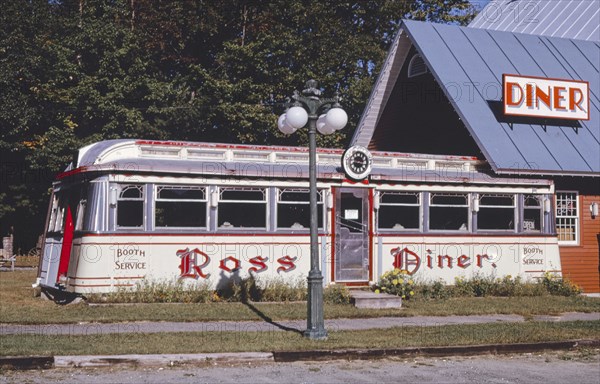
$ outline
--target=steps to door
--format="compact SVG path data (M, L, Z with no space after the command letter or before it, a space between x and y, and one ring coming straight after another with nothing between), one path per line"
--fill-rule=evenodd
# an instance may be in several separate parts
M350 295L356 308L380 309L401 308L402 304L402 299L401 297L384 293L376 293L368 291L358 290L351 290Z

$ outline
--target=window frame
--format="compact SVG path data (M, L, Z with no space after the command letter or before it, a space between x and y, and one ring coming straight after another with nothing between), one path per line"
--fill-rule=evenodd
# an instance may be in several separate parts
M218 197L215 215L215 227L217 232L226 231L246 231L267 232L269 228L269 217L270 213L269 204L269 187L263 186L218 186L215 191ZM238 204L242 203L253 204L263 204L265 211L265 221L263 227L249 227L245 226L239 227L240 226L223 227L219 225L220 219L220 209L223 204L227 204L229 203ZM228 191L253 191L251 190L260 191L263 193L263 200L223 200L223 192Z
M300 204L308 206L310 214L310 188L294 187L278 187L275 189L276 195L273 214L275 218L274 223L274 231L279 232L310 232L310 215L309 218L309 225L301 228L285 227L279 227L279 205L296 205ZM318 223L318 232L323 233L326 229L326 210L325 197L326 189L317 189L317 210L321 209L321 222ZM286 192L295 193L307 193L308 201L281 201L281 194Z
M386 232L420 233L423 232L423 193L420 191L405 191L383 190L378 190L375 192L379 194L378 199L379 199L375 227L378 232ZM381 228L379 224L381 212L383 206L393 206L414 207L418 207L418 224L417 228ZM384 194L405 195L413 195L417 197L417 203L384 203L382 198Z
M580 245L580 237L581 209L580 211L581 203L579 191L561 191L555 191L554 215L555 213L554 227L556 232L559 246L576 246ZM560 198L560 195L574 195L575 207L571 209L575 211L575 215L559 215L559 205L563 199ZM561 240L559 228L570 228L570 226L559 227L559 220L569 220L570 218L575 223L571 226L575 229L574 240Z
M156 231L183 230L208 230L209 226L209 197L208 187L203 185L177 184L156 184L154 187L152 216L153 224L153 229ZM204 203L204 225L198 226L159 226L157 223L157 202L175 203L179 202L190 203ZM162 198L159 197L161 191L166 189L177 190L193 190L202 191L204 196L203 199L184 199Z
M433 192L429 192L428 201L428 213L427 228L428 232L437 233L445 233L445 232L454 234L463 233L471 233L472 229L472 221L473 215L471 205L471 199L472 193L466 192L440 192L437 191ZM442 229L432 228L432 208L438 208L436 207L455 208L462 208L466 209L467 215L466 229L463 230L459 228L457 229ZM466 205L448 204L434 204L432 199L436 196L464 196L466 201Z
M126 230L145 231L146 227L146 223L147 217L146 218L147 192L147 184L143 183L115 183L114 185L117 189L117 197L116 204L114 208L114 226L116 230ZM118 220L119 216L119 201L142 201L142 222L140 226L127 226L119 225ZM123 198L121 197L123 193L126 189L126 187L137 187L141 192L141 197L137 198L130 198L132 197Z
M473 199L477 199L478 203L478 211L473 213L477 216L476 223L476 233L517 233L519 220L518 201L518 194L513 193L491 192L485 192L481 193L473 193ZM480 228L480 213L482 209L507 209L512 208L513 218L513 228L505 229L490 229ZM512 206L504 205L492 205L482 204L481 199L486 196L489 197L512 197Z
M545 213L544 200L547 195L527 193L522 193L522 208L520 214L520 225L519 232L522 234L539 234L541 235L545 233L545 222L544 222L546 211ZM539 216L540 228L538 229L529 230L525 229L526 214L527 210L533 211L538 209L540 213ZM526 203L528 197L534 197L538 200L539 204L537 207L532 206L527 206Z

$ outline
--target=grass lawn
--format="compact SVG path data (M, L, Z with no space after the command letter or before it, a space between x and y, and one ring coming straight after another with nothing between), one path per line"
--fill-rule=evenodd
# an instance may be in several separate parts
M600 331L600 321L578 321L555 323L545 322L480 324L472 325L454 325L434 327L400 327L381 330L347 331L331 332L327 341L311 341L294 332L207 332L187 333L119 334L80 336L24 335L6 335L2 337L0 355L22 356L26 355L139 354L231 352L248 351L265 351L367 348L392 348L430 346L493 344L571 340L569 339L598 338Z
M156 321L260 320L260 317L247 306L241 303L173 304L145 304L90 306L86 304L59 306L50 301L33 297L31 285L35 279L36 271L0 272L0 323L41 324L89 322ZM525 316L544 314L557 314L567 312L600 312L600 298L576 297L543 296L503 298L495 297L471 298L458 298L430 301L406 301L404 309L390 310L370 310L358 309L350 305L325 305L325 318L357 318L391 316L416 316L420 315L437 316L485 314L519 314ZM306 303L255 303L254 306L265 315L275 320L306 319Z

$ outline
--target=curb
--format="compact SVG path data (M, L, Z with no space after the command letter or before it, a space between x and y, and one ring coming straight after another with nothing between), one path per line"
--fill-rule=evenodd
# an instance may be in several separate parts
M242 352L238 353L215 353L193 354L129 355L82 356L54 356L54 368L109 367L122 366L137 367L151 367L160 366L169 367L187 364L220 363L236 364L243 363L274 362L273 353L257 352Z
M188 364L196 364L219 363L226 364L280 362L311 361L342 360L360 360L377 359L390 357L417 356L437 357L444 356L468 356L486 354L530 353L551 350L567 350L579 347L600 347L600 339L592 340L577 340L550 342L511 344L496 344L465 346L423 347L388 349L309 350L303 351L255 352L188 354L125 355L85 356L44 356L22 357L0 357L0 369L23 370L61 368L113 367L170 367Z
M35 369L49 369L54 367L54 357L50 356L35 356L25 357L21 356L13 357L7 356L9 357L0 357L0 369L26 370Z
M583 346L592 347L596 347L600 346L600 339L594 340L577 340L553 342L478 345L462 346L427 347L402 348L394 349L365 349L335 350L289 351L273 352L275 362L312 361L335 360L339 359L350 360L360 360L384 358L395 356L425 356L429 357L452 356L468 356L484 354L496 354L525 353L538 352L548 350L566 350Z

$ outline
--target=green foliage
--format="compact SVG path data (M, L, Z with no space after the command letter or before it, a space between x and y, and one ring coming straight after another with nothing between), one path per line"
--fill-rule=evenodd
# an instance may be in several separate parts
M180 281L174 283L166 281L144 281L131 288L120 287L116 292L101 294L92 294L86 295L87 301L91 303L206 303L214 300L214 292L206 282L198 282L196 285L184 284Z
M216 301L243 302L253 301L254 302L280 302L299 301L306 300L307 292L306 283L305 279L300 278L290 281L279 277L257 281L253 275L238 281L232 280L224 287L219 288L216 292Z
M382 275L378 284L374 286L374 291L377 293L386 293L399 296L403 299L409 299L414 295L415 283L412 276L405 270L396 269L386 272Z
M567 279L561 277L553 273L545 272L541 280L541 283L551 295L568 296L575 296L581 294L582 292L581 288L574 283Z
M48 198L48 189L55 174L65 169L77 149L94 141L117 138L138 138L290 145L306 145L306 134L284 136L276 128L276 116L283 111L280 102L311 78L317 79L328 95L339 91L350 121L347 129L330 136L320 136L318 146L341 148L352 135L401 19L408 18L438 22L466 23L475 14L468 0L422 0L400 1L358 0L344 2L331 0L303 2L295 0L255 2L244 0L221 1L83 0L47 1L5 1L0 14L0 160L4 177L0 186L0 216L3 232L15 225L16 243L25 241L22 233L32 233L23 248L30 248L41 231Z
M534 281L523 281L520 276L513 277L509 275L499 278L492 275L488 276L476 275L469 278L461 277L456 277L453 285L447 285L440 280L430 282L422 281L415 281L413 277L398 269L394 269L385 273L380 280L378 284L372 287L377 292L387 293L409 298L413 296L410 292L414 292L414 299L445 299L453 297L527 297L552 295L565 296L577 296L582 292L580 287L570 281L552 273L546 272L541 279Z
M85 296L89 303L193 303L226 302L282 302L303 301L307 300L307 291L306 280L301 278L291 281L280 278L275 278L258 281L252 276L236 281L232 280L223 287L216 290L212 289L207 281L187 284L181 281L174 282L158 281L144 281L131 288L120 288L115 292L103 294L91 294ZM324 289L324 302L331 304L350 304L350 293L344 285L330 285Z
M330 304L348 304L351 302L351 298L350 293L348 289L345 285L336 284L332 284L325 287L323 294L323 299L325 303Z
M427 300L432 299L446 299L454 295L454 293L451 287L447 286L443 281L437 280L431 283L417 282L415 289L416 294L418 299L423 299Z

